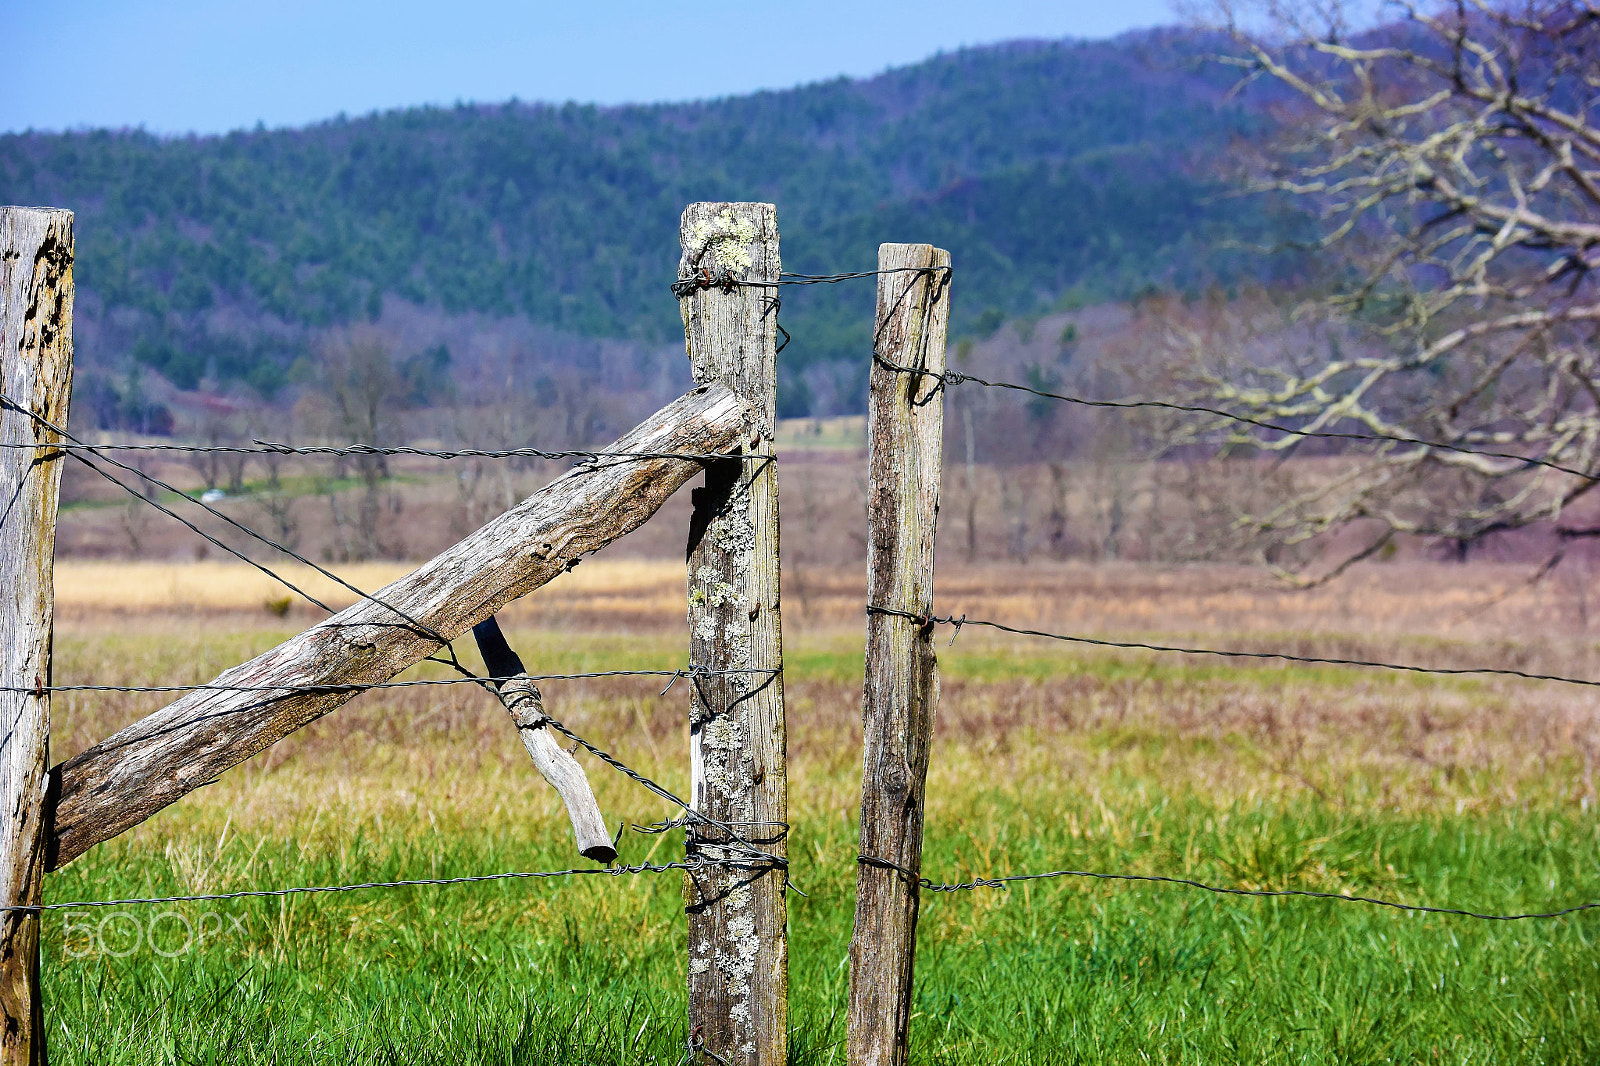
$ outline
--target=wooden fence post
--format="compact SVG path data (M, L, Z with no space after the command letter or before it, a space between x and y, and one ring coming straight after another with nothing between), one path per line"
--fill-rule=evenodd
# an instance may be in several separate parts
M729 826L743 840L784 861L787 812L786 740L781 659L777 475L772 457L776 396L777 281L781 270L775 208L760 203L695 203L682 214L679 295L689 357L697 383L724 382L754 410L756 425L742 459L708 466L705 488L695 490L688 554L688 587L691 663L708 668L774 672L694 678L690 717L692 808ZM787 961L785 869L757 860L688 871L684 888L688 930L689 1042L728 1066L783 1066L787 1059ZM718 832L693 824L688 829L689 857L729 859Z
M848 1066L902 1066L906 1062L919 894L914 875L920 872L925 782L940 683L931 626L906 615L925 616L932 610L935 533L942 459L943 388L934 376L944 371L949 302L950 254L928 245L880 245L877 318L868 415L868 604L896 613L868 612L863 700L864 746L860 840L860 856L887 862L859 865L854 932L851 944L847 1044ZM885 363L928 371L928 376L889 369Z
M41 901L50 703L54 547L62 453L46 449L6 448L0 454L0 602L0 688L4 733L0 755L0 906L33 906ZM73 217L69 211L0 207L0 390L7 400L0 407L0 439L7 444L51 444L58 439L30 416L30 412L58 425L66 424L72 375ZM7 911L0 918L0 1066L32 1066L46 1060L39 976L39 914Z

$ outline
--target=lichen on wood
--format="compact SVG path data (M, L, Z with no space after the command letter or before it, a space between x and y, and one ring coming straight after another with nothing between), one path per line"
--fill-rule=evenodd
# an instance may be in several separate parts
M775 415L776 303L772 288L780 272L775 214L770 204L692 204L683 214L679 279L728 274L743 285L694 289L681 297L687 351L696 381L720 381L736 391L754 410L754 426L738 460L714 464L696 492L689 550L688 622L692 662L710 668L756 672L695 679L690 709L691 803L695 810L732 828L742 839L781 859L786 856L787 783L781 635L776 467L771 461ZM727 847L726 831L711 825L690 826L689 855L730 864L701 867L685 876L685 903L689 927L690 1028L705 1049L732 1066L781 1066L787 1061L787 943L784 869Z

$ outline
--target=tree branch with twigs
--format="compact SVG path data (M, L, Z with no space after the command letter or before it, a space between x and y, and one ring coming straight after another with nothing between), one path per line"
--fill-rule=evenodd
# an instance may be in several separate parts
M1269 6L1246 32L1238 9L1223 9L1243 92L1271 83L1279 136L1242 164L1244 187L1300 205L1319 225L1311 249L1319 274L1289 314L1266 326L1246 310L1201 324L1174 315L1163 339L1188 400L1296 431L1363 434L1373 439L1341 447L1267 510L1242 518L1264 560L1297 583L1325 580L1405 534L1449 540L1464 550L1493 533L1556 522L1600 482L1600 31L1600 8L1586 3L1461 3L1399 7L1399 20L1351 37L1337 9L1321 8L1314 23L1300 10ZM1213 415L1187 421L1178 437L1277 458L1317 452L1303 432L1282 432ZM1309 549L1351 525L1367 528L1365 536L1340 538L1334 555ZM1556 471L1520 458L1565 466L1579 473Z

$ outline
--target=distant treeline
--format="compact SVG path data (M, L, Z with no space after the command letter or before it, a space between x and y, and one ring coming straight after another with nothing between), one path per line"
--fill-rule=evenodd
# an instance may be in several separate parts
M0 136L0 202L59 205L78 211L80 318L88 327L81 357L103 366L143 364L182 388L240 382L271 398L320 330L380 317L387 297L455 313L519 316L571 334L663 342L679 329L672 297L678 212L689 200L760 199L778 203L785 267L810 273L871 268L880 241L932 241L951 249L957 268L954 332L980 334L1013 317L1156 289L1197 289L1262 272L1259 262L1219 249L1227 236L1258 238L1280 225L1254 203L1225 196L1211 166L1237 141L1262 135L1266 119L1224 97L1231 73L1205 59L1215 46L1169 30L1095 43L1023 43L961 51L864 81L842 80L703 103L612 108L517 104L408 109L300 129L179 138L104 131ZM858 374L870 338L871 283L786 291L783 318L796 340L784 356L784 409L806 414L821 379Z

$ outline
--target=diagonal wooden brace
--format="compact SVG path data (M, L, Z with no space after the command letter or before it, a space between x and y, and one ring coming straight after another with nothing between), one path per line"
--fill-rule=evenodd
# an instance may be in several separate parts
M50 770L50 790L56 799L45 828L47 868L54 869L135 825L306 724L342 705L356 693L348 687L381 683L422 660L511 601L529 593L649 519L671 494L704 468L703 460L662 455L656 458L600 458L566 474L405 577L285 643L219 676L209 688L191 693ZM717 454L745 444L752 421L747 405L723 385L700 386L661 410L607 449L619 453Z

